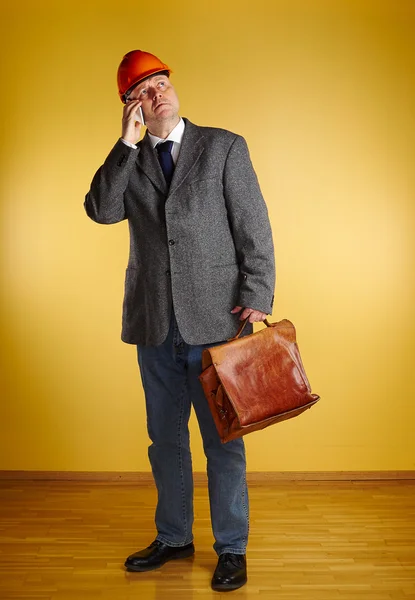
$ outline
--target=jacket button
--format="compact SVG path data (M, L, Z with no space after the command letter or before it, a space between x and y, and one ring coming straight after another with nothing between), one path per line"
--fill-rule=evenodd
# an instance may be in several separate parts
M171 246L175 244L175 241L171 239L169 241L169 245L171 245Z

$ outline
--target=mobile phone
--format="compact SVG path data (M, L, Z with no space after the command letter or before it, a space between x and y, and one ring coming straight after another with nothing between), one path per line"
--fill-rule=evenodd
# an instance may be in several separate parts
M143 114L141 107L142 106L139 106L136 112L137 112L138 120L142 123L140 124L145 125L145 122Z

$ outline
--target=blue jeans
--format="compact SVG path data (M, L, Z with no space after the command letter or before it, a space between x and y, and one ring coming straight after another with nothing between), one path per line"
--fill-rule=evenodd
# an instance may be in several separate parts
M138 359L146 400L148 433L152 443L149 447L149 457L158 493L158 499L155 517L158 540L170 546L179 547L193 542L193 479L188 424L192 403L194 408L202 437L204 450L207 460L207 472L212 528L215 540L214 548L218 555L225 553L245 554L248 536L249 512L244 441L240 438L222 445L198 376L201 371L202 349L216 344L195 346L187 344L181 336L173 313L167 339L159 346L138 346Z

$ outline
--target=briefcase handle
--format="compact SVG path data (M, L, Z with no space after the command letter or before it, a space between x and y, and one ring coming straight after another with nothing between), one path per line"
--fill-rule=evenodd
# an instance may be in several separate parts
M232 341L238 339L239 337L242 333L245 327L249 320L248 316L241 324L236 334L233 338L228 339L227 341ZM275 325L271 323L266 319L264 319L263 322L267 327L274 327Z

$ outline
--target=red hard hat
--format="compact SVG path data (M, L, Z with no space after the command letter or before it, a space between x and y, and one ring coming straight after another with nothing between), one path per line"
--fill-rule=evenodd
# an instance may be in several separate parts
M170 74L171 70L167 65L162 62L153 54L139 50L134 50L127 53L123 58L118 68L117 79L119 96L124 103L126 102L126 92L145 78L162 71L166 71Z

